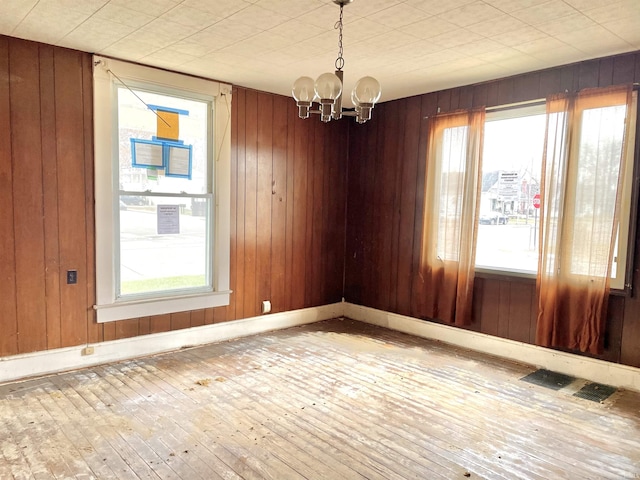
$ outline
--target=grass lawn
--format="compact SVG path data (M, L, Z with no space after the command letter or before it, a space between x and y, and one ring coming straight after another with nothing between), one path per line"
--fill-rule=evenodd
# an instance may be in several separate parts
M172 290L205 286L205 275L185 275L178 276L127 281L123 281L121 287L121 294L127 294L144 293L156 291Z

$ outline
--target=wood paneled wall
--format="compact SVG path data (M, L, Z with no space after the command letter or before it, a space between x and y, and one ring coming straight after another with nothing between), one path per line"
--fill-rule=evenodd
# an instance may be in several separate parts
M91 56L86 53L0 36L0 356L57 348L183 328L259 315L262 300L271 300L274 312L338 302L342 296L345 227L347 131L341 124L322 125L317 119L299 121L295 104L289 98L237 88L232 101L232 204L231 275L232 302L228 307L142 318L97 325L92 307L95 302L95 252L93 206L93 145ZM66 270L78 270L78 284L66 285Z
M94 250L92 138L92 88L90 55L5 37L0 37L0 322L0 356L80 344L99 339L98 327L92 322L94 298ZM66 285L66 270L78 270L78 284Z
M298 120L294 103L288 98L235 87L232 108L232 205L231 274L232 302L228 307L134 319L97 325L92 307L95 302L93 187L92 79L90 54L0 36L0 356L64 347L257 316L262 300L271 300L274 312L338 302L344 294L348 301L418 317L416 301L420 293L416 276L422 218L426 140L425 115L481 104L489 106L532 99L566 89L640 81L640 55L622 55L381 104L376 108L373 121L365 125ZM532 343L535 326L535 290L531 281L481 278L476 283L475 321L473 330ZM603 358L640 367L640 294L633 297L612 297L610 304L607 349ZM66 270L78 270L78 285L66 285ZM636 255L635 285L640 287L640 255ZM636 240L636 250L640 249L640 234Z
M488 107L542 98L551 93L640 81L640 53L604 58L465 87L461 87L385 103L376 107L373 122L352 126L350 134L347 229L345 267L345 299L350 302L424 319L417 305L421 283L417 275L421 242L427 133L427 117L442 112L483 105ZM488 334L534 344L536 315L535 282L526 280L493 277L476 279L474 302L474 324L469 328ZM640 255L636 255L634 272L636 293L633 297L611 297L606 335L606 351L600 358L640 367L640 264ZM636 251L640 252L640 234L636 239Z

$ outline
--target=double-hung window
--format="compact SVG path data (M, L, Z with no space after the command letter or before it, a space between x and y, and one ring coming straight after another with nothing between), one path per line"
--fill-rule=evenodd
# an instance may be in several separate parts
M230 115L231 87L219 83L102 58L94 57L96 238L97 320L101 322L225 305L229 303L229 229Z

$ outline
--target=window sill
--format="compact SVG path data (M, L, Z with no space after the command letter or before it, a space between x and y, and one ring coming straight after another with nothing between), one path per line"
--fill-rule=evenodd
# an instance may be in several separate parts
M535 284L536 280L536 274L530 272L511 270L513 271L494 269L483 267L476 267L475 272L476 278L483 278L496 280L517 281L525 283L531 283Z
M231 291L224 291L211 293L192 295L176 296L165 298L158 298L112 303L114 304L99 305L93 306L97 313L97 322L102 323L120 320L156 315L224 306L229 305Z
M500 281L517 282L535 285L536 283L536 274L525 272L501 270L480 267L475 269L475 277L478 278ZM610 288L610 296L627 297L631 296L630 289Z

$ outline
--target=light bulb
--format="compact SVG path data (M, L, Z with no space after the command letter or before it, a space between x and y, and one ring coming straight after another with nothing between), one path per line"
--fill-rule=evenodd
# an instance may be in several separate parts
M375 104L380 99L381 93L381 87L379 83L375 78L368 76L359 79L354 88L353 94L360 105L361 104Z
M351 100L353 105L356 110L358 110L360 103L356 97L355 92L355 88L351 93Z
M312 102L315 96L314 84L314 80L311 78L306 76L302 76L295 81L293 85L292 91L292 95L297 102Z
M333 73L327 72L318 77L315 83L315 94L322 100L334 100L338 98L342 92L342 83L338 77Z

